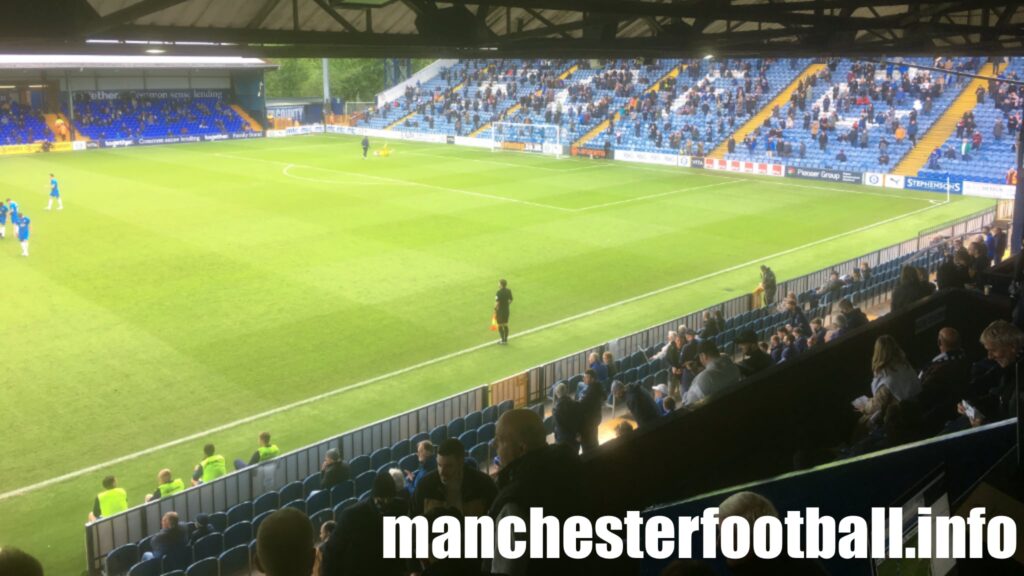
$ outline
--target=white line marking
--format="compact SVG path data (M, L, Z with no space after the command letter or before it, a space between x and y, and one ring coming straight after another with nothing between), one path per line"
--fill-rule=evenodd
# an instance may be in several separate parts
M297 164L258 158L246 157L227 154L216 154L214 156L274 164L286 166L308 168L362 178L367 178L395 184L406 185L412 184L426 188L465 195L486 198L499 201L526 205L565 212L573 212L573 209L501 196L472 191L392 178L333 169L322 168L309 165Z
M672 195L677 193L693 191L727 185L747 181L742 179L735 178L721 182L693 187L688 188L684 188L632 198L595 205L577 209L575 210L578 212L602 208L650 199Z
M346 386L342 387L250 416L98 464L0 494L0 501L6 500L68 480L72 479L188 442L207 438L211 435L303 406L378 382L465 355L494 345L493 341L487 342L441 356ZM525 330L511 336L515 338L523 337L680 288L815 246L891 223L946 204L935 204L868 225L768 255L642 294L634 296Z
M294 179L324 184L350 185L363 186L396 185L401 185L397 183L356 181L341 181L312 178L300 176L290 173L290 169L298 167L294 164L289 164L281 170L284 175ZM407 182L406 185L418 185L413 182ZM302 167L308 169L312 167Z

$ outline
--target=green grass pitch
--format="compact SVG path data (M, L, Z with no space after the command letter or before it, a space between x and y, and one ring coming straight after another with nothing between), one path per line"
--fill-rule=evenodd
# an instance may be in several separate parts
M3 195L15 198L32 220L31 256L24 259L11 236L0 242L3 374L0 389L0 433L9 447L0 472L0 542L25 548L42 559L50 575L78 574L84 566L82 526L103 475L116 473L134 505L153 489L162 466L186 479L208 440L228 457L249 457L260 429L270 430L283 450L289 450L748 291L758 280L757 264L766 259L783 280L918 234L920 230L990 206L992 201L957 196L948 205L940 195L576 159L564 159L423 144L393 143L391 157L361 159L357 137L310 136L301 138L94 151L1 159ZM507 277L515 295L509 347L485 346L435 364L196 440L143 455L137 452L363 380L494 341L488 327L498 278ZM11 497L19 489L126 455L135 455L118 464ZM60 179L66 210L44 213L50 171Z

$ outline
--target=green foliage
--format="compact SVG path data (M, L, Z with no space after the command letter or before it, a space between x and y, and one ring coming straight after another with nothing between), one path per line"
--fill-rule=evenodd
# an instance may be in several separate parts
M371 101L375 95L388 87L384 85L385 75L384 59L329 59L330 86L332 96L341 98L347 101ZM268 72L265 77L267 98L318 98L322 96L322 67L320 59L311 58L273 60L281 67L276 71ZM433 61L428 59L413 59L412 64L413 72L420 70Z

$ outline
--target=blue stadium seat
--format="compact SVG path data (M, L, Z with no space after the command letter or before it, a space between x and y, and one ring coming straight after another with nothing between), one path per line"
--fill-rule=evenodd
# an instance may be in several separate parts
M258 497L253 501L252 514L254 517L264 512L278 508L280 506L279 493L275 491L270 491Z
M580 385L583 381L583 374L577 374L569 379L567 383L570 393L575 394L578 390ZM499 404L499 415L509 410L511 410L514 404L511 407L505 408L507 402L513 402L511 401L506 401Z
M259 524L274 511L267 511L255 517L252 522L242 522L232 526L224 532L223 537L222 549L229 549L242 543L245 543L254 538L257 532Z
M214 533L199 539L193 546L193 561L197 561L206 558L215 557L222 553L224 548L224 538L223 534L218 533ZM242 524L237 524L231 527L234 528Z
M479 427L482 423L482 413L479 411L475 411L468 414L464 417L465 423L465 428L468 430L474 430Z
M347 480L336 485L331 488L331 499L333 503L338 503L353 496L355 490L353 481Z
M498 414L497 407L495 406L489 406L484 408L482 412L482 422L487 423L496 422Z
M245 501L228 509L227 514L227 522L229 526L242 521L250 521L252 518L253 506L251 501Z
M391 460L391 453L390 448L381 448L372 452L370 456L371 463L369 468L376 470Z
M319 472L316 472L306 477L303 481L303 497L307 497L314 491L320 489L321 480L321 476Z
M365 472L371 470L371 461L369 456L361 455L352 459L349 463L350 474L354 477L356 477Z
M408 440L400 440L391 446L391 459L398 461L408 455L412 449Z
M415 471L419 467L418 454L410 454L399 461L398 466L401 469L405 471Z
M358 503L358 499L354 497L345 500L335 505L333 509L334 515L335 520L340 520L342 513L348 508Z
M638 368L630 368L618 376L618 379L625 384L634 383L638 378Z
M252 522L252 533L254 537L259 531L259 525L263 524L263 521L267 519L274 512L272 510L265 512L261 513L258 517L254 518Z
M306 509L305 501L301 499L297 499L287 503L282 508L292 508L296 509L305 513Z
M311 516L322 510L329 509L331 504L330 492L325 491L319 491L307 497L305 504L305 510L307 515Z
M114 576L127 574L128 570L140 560L140 555L138 545L134 543L130 543L118 547L107 554L105 562L105 571L108 576Z
M249 546L246 544L234 547L221 554L219 558L219 569L221 575L226 576L243 573L248 574L250 567L250 562Z
M466 428L464 418L458 417L450 421L447 426L447 438L456 438L464 432Z
M490 442L494 438L496 423L491 422L481 425L477 430L477 442Z
M334 520L334 515L333 510L327 508L326 510L322 510L314 514L310 519L313 525L314 530L314 534L319 535L321 527L325 522Z
M655 385L660 384L667 384L669 379L669 373L668 369L662 369L654 374L654 379Z
M155 535L151 535L144 538L138 542L138 547L140 556L146 552L152 552L151 544L152 540Z
M477 461L479 467L482 467L486 470L487 465L490 460L489 455L490 448L488 443L482 442L475 445L469 450L469 457Z
M135 564L128 570L128 576L159 576L162 572L162 559L158 558L153 558Z
M359 496L359 501L361 502L365 501L369 499L372 493L372 490L368 490L364 492Z
M432 443L436 446L443 442L447 437L447 427L443 425L439 425L433 429L430 433L430 439Z
M287 484L279 491L279 506L284 503L294 500L303 498L303 484L299 481L294 481Z
M208 558L190 565L186 570L186 576L219 576L219 565L217 559L213 558Z
M646 363L638 367L637 372L637 379L642 380L648 376L651 372L651 367L649 363Z
M498 404L498 415L500 418L500 415L511 410L515 407L514 401L510 400L506 400Z
M422 432L416 434L409 439L409 449L410 453L415 452L420 442L426 440L430 440L430 436L427 432Z
M545 406L542 402L529 407L529 408L539 415L542 421L545 416Z
M459 435L458 439L467 449L477 443L477 434L475 429L471 429L473 430L468 430Z
M371 489L376 475L375 471L367 471L355 477L355 483L354 490L356 494L361 494L366 491Z
M470 457L466 457L463 465L478 469L481 469L480 463L475 459Z
M192 561L193 553L191 547L188 547L180 551L174 552L176 553L164 555L162 563L163 569L168 571L173 570L182 570L187 568Z
M397 468L397 462L392 461L384 464L377 468L376 473L378 474L385 473L389 473L392 468Z
M161 576L186 576L186 572L179 570L174 570L176 571L162 573Z
M209 522L214 531L220 532L224 532L228 526L226 512L217 512L209 515Z

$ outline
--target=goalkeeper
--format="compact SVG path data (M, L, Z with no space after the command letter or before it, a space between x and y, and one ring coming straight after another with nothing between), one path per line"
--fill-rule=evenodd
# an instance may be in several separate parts
M388 157L390 154L390 150L386 142L381 149L375 151L375 156L384 157Z

